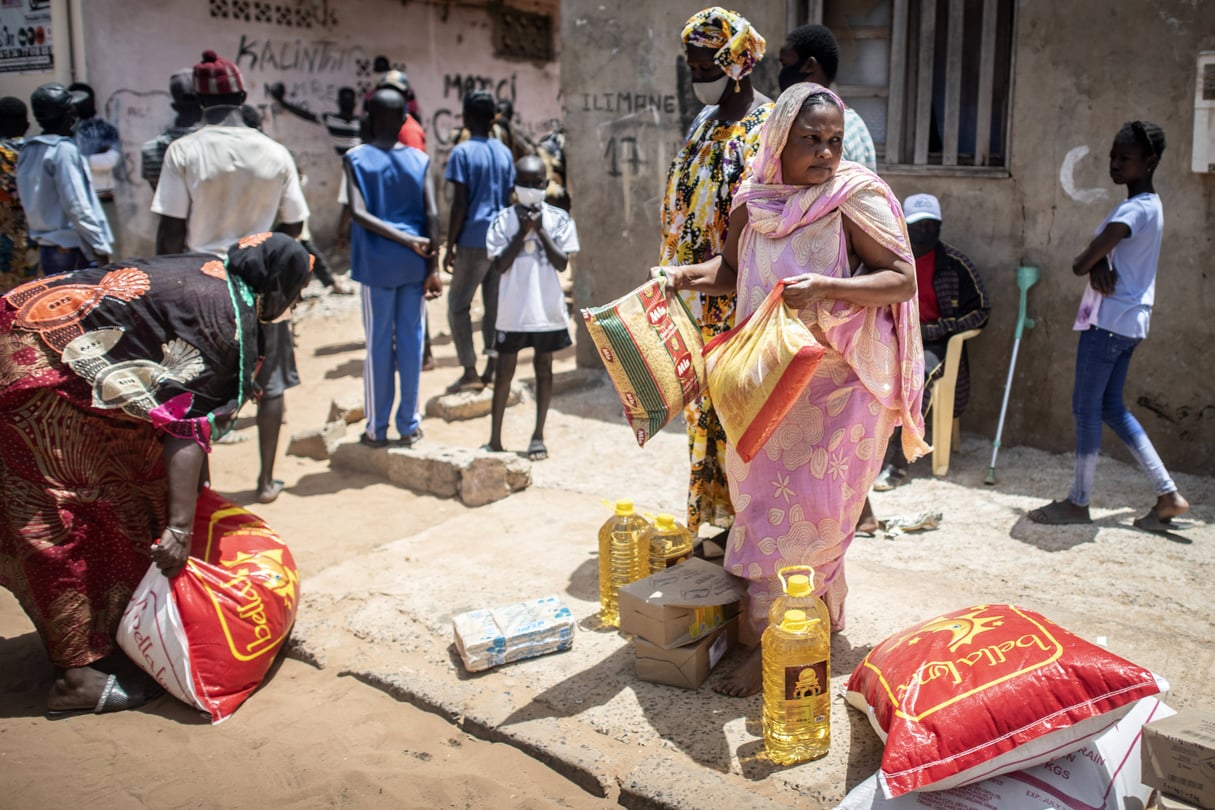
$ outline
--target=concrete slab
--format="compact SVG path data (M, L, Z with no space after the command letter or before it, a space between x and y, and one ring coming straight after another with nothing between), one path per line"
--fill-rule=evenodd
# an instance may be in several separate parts
M636 448L609 387L576 389L563 397L549 424L551 459L531 465L533 486L506 499L464 511L419 532L400 526L403 538L313 575L306 582L295 647L303 654L452 720L479 737L515 744L597 795L634 807L832 807L880 766L881 744L863 716L845 705L839 693L850 673L872 646L905 626L966 605L1010 601L1035 609L1082 636L1107 638L1111 649L1168 677L1173 686L1172 706L1204 699L1215 661L1206 638L1214 631L1204 586L1215 559L1210 507L1195 508L1192 539L1152 536L1129 528L1131 513L1097 508L1092 527L1042 527L1027 522L1023 513L1067 488L1069 460L1018 447L1004 450L1000 486L983 486L991 443L967 436L954 456L949 479L933 479L917 464L910 484L873 497L879 516L912 515L931 506L945 513L939 530L887 539L857 537L848 555L849 619L832 644L832 747L824 759L784 769L765 760L759 724L761 698L730 699L710 691L720 672L695 692L636 680L630 640L598 626L596 534L615 497L631 497L644 512L681 512L686 473L686 440L676 425ZM473 674L465 673L452 644L451 616L464 610L513 602L557 593L573 611L579 627L572 650ZM1106 499L1131 504L1142 495L1133 469L1105 459ZM1215 480L1181 475L1181 486L1197 504L1215 503ZM726 671L742 658L735 650L719 666Z

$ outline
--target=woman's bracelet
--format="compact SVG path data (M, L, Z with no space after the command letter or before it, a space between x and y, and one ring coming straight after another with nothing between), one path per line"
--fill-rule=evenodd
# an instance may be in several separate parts
M166 530L171 533L180 540L185 541L192 536L193 531L181 530L170 526L166 526Z

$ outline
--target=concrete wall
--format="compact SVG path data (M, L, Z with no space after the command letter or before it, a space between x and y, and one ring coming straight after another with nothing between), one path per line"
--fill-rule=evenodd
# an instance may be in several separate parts
M1003 441L1063 451L1073 446L1070 404L1075 347L1071 326L1084 283L1071 274L1071 262L1124 191L1109 182L1105 157L1114 134L1125 120L1144 117L1163 126L1169 145L1156 179L1166 210L1166 228L1151 335L1135 353L1125 397L1171 468L1204 472L1215 449L1215 383L1209 351L1214 341L1215 274L1210 270L1215 238L1215 176L1190 173L1196 53L1215 48L1215 4L1179 0L1110 4L1093 0L1022 0L1017 5L1010 170L1007 177L972 177L882 172L900 197L922 190L941 196L945 215L944 238L974 257L994 301L993 320L983 336L971 341L972 397L962 428L994 437L1017 316L1016 268L1024 263L1040 266L1043 279L1029 293L1029 313L1038 323L1023 339ZM663 0L624 13L590 0L564 0L561 10L565 53L561 79L569 141L572 189L583 247L574 291L579 306L605 303L638 283L657 256L659 204L665 170L681 137L678 115L668 112L667 95L680 105L677 74L679 27L700 4ZM784 3L742 9L768 38L770 66L785 32ZM617 92L663 99L638 113L621 107ZM1107 430L1106 450L1128 459L1115 437ZM578 359L587 366L599 363L584 342ZM756 84L774 89L774 71L762 75Z
M493 56L489 18L483 5L373 0L344 0L340 3L288 0L272 6L326 13L328 24L304 28L267 22L248 22L211 16L209 0L89 0L84 9L88 81L95 87L105 115L120 128L127 179L116 188L123 249L128 255L153 251L156 218L149 213L152 191L139 176L139 147L173 120L167 87L169 74L198 61L206 48L236 62L243 72L250 102L264 110L266 132L292 150L307 177L313 239L323 247L331 244L339 211L335 201L341 165L323 128L290 115L274 104L268 93L269 83L283 81L289 99L318 112L335 111L338 87L367 85L372 57L382 54L407 71L421 107L428 147L441 177L454 131L460 127L462 92L470 86L482 86L513 100L524 131L544 132L559 115L558 64L499 60ZM542 8L547 4L533 1L529 6Z

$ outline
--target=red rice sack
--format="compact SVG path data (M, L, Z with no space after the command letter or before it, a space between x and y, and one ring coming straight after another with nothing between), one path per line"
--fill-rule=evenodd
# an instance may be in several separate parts
M705 367L710 398L728 439L744 461L750 462L771 436L805 389L823 357L824 350L801 320L782 300L783 283L778 283L759 307L740 324L710 340L704 347Z
M968 607L907 628L877 645L854 670L847 684L847 702L867 714L874 729L886 742L878 779L888 799L913 791L949 789L1030 767L1067 754L1118 722L1137 700L1166 691L1168 685L1146 670L1074 635L1032 611L1002 604Z
M170 580L153 564L133 595L120 623L117 641L126 654L175 697L209 714L214 724L226 719L259 686L292 627L298 602L299 582L297 567L288 549L260 518L205 489L200 494L196 509L191 554L184 569Z
M1175 715L1173 710L1156 698L1145 698L1136 702L1131 710L1111 728L1072 752L1034 767L997 776L972 784L941 791L914 792L890 800L881 796L877 773L852 789L836 810L1038 810L1049 808L1065 808L1077 810L1124 810L1147 807L1152 790L1141 782L1140 740L1143 724Z
M704 375L700 329L684 301L675 292L667 293L665 277L650 281L606 306L581 310L591 339L595 345L625 410L625 414L640 446L682 412L685 406L699 399Z

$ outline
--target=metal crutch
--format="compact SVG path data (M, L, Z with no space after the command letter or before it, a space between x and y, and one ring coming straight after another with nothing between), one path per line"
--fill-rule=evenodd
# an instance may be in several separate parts
M1019 312L1009 369L993 447L992 457L985 481L986 485L992 486L996 485L995 470L1014 374L1018 352L1024 329L1033 329L1035 321L1027 316L1027 291L1039 280L1040 274L1039 268L1035 266L1020 266L1017 271L1017 285L1020 289Z

